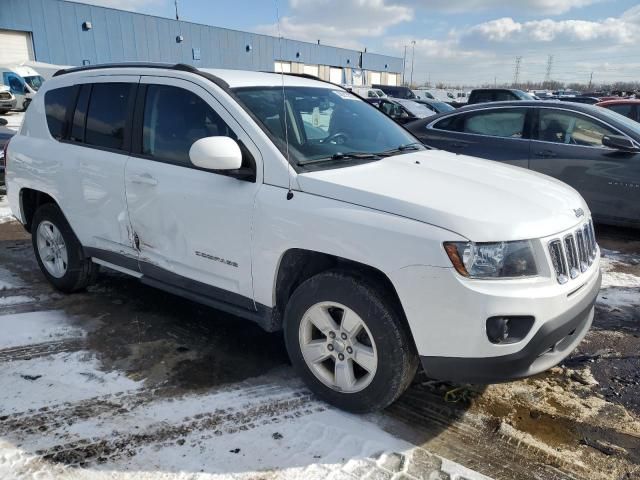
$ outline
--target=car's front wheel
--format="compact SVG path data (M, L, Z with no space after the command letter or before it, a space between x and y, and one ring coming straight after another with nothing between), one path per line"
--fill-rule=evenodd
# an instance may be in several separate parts
M39 207L34 215L31 228L33 248L39 265L44 275L53 286L64 292L69 293L83 289L94 281L98 271L98 266L85 256L81 245L61 211L56 205L48 203Z
M294 366L311 390L322 398L342 409L357 412L373 411L386 407L401 395L414 377L418 364L418 358L409 334L390 295L376 283L358 275L339 271L329 271L317 275L302 283L294 292L287 305L285 313L285 338L288 352Z

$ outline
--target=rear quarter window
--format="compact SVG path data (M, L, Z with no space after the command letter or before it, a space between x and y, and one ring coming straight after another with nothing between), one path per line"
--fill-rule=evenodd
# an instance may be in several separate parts
M65 137L68 129L68 117L67 113L74 108L77 89L75 86L70 86L51 90L45 93L45 111L48 128L51 136L59 140Z

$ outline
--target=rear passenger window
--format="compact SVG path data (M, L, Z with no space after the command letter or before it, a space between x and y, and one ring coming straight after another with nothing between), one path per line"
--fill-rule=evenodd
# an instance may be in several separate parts
M47 91L45 95L45 110L46 118L49 130L52 136L59 140L66 136L67 128L67 112L74 107L76 87L72 86Z
M193 143L201 138L213 136L226 136L237 140L236 135L212 108L198 96L187 90L178 87L159 85L148 85L144 113L142 148L142 153L158 160L186 166L190 166L189 151Z
M97 83L93 85L87 115L85 138L85 144L107 148L121 150L125 147L124 143L126 122L130 104L133 99L136 85L128 83Z

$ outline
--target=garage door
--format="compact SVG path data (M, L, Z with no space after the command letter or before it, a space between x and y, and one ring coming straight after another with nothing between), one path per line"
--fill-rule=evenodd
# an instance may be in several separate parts
M329 81L332 83L338 84L342 84L343 82L343 72L342 68L335 68L331 67L330 70L330 77Z
M381 73L379 72L369 72L370 80L369 84L373 85L374 84L380 84L381 82Z
M398 85L397 84L397 74L394 74L391 73L387 74L387 85L394 86Z
M317 65L304 65L303 69L303 73L308 75L312 75L316 77L319 77L319 66Z
M18 64L24 61L34 60L33 48L31 40L31 36L29 32L25 32L5 30L0 30L0 64Z

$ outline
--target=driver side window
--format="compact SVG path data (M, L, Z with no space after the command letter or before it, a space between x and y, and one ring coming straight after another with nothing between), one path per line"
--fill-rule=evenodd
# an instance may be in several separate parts
M602 147L602 138L606 135L617 135L617 132L594 120L572 112L547 109L540 109L538 124L538 139L549 142L583 146Z
M142 147L142 153L158 160L185 166L190 166L189 151L193 143L201 138L213 136L226 136L237 140L236 135L215 111L203 100L192 92L181 88L164 85L149 85L147 88L144 115Z

